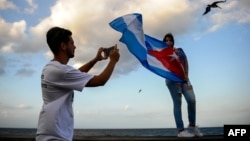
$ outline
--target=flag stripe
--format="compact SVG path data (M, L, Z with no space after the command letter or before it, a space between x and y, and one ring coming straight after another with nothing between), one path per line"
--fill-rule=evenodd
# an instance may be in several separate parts
M141 14L135 13L133 14L129 14L118 18L110 22L110 26L114 29L122 33L122 38L121 36L120 41L124 43L132 54L140 61L143 66L152 72L162 77L178 82L182 82L183 80L176 74L170 71L166 66L170 66L162 63L159 59L150 54L149 51L161 51L165 49L169 46L168 45L162 41L159 40L148 35L144 34L143 29L142 22L142 18Z

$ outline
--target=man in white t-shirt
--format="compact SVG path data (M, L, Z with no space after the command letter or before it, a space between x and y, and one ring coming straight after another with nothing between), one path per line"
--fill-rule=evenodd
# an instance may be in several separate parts
M78 69L72 67L67 65L69 59L74 57L74 52L76 48L72 37L72 33L70 30L59 27L53 27L47 32L46 36L48 45L54 56L53 60L50 61L44 68L42 72L41 79L42 93L43 101L43 105L40 113L39 118L36 135L36 141L43 141L56 140L71 141L73 140L74 122L72 103L73 102L74 90L82 91L84 87L88 87L103 86L109 79L114 69L116 64L119 61L120 55L116 45L113 51L111 51L109 56L110 60L108 64L104 70L98 75L94 75L86 73L95 65L96 61L97 62L108 58L108 56L102 56L102 52L107 48L100 47L95 57L90 61Z

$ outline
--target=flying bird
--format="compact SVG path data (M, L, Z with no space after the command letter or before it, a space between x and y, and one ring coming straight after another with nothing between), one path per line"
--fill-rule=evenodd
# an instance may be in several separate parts
M139 93L143 90L140 89L138 93Z
M209 11L210 13L211 8L222 8L217 5L218 3L222 3L226 2L226 0L224 1L216 1L211 4L208 4L204 13L202 14L204 15L208 13Z

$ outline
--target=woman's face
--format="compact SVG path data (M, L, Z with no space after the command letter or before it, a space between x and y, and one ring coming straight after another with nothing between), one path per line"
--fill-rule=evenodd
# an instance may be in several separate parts
M171 47L173 47L173 42L171 38L170 37L166 37L165 40L166 43Z

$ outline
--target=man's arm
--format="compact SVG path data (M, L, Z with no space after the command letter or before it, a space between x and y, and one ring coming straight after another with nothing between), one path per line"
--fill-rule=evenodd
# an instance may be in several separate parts
M97 60L95 57L94 59L93 59L87 63L81 66L79 69L81 72L87 72L96 64Z
M109 79L111 75L112 74L116 64L118 61L120 56L119 51L116 46L115 49L111 51L110 56L110 60L108 64L104 70L98 75L94 76L91 80L90 79L86 86L88 87L101 86L105 85L105 84Z
M79 68L80 71L83 72L88 72L96 63L96 62L107 58L108 57L103 57L101 54L104 49L104 48L101 47L101 49L100 47L95 58L90 61L84 65Z

